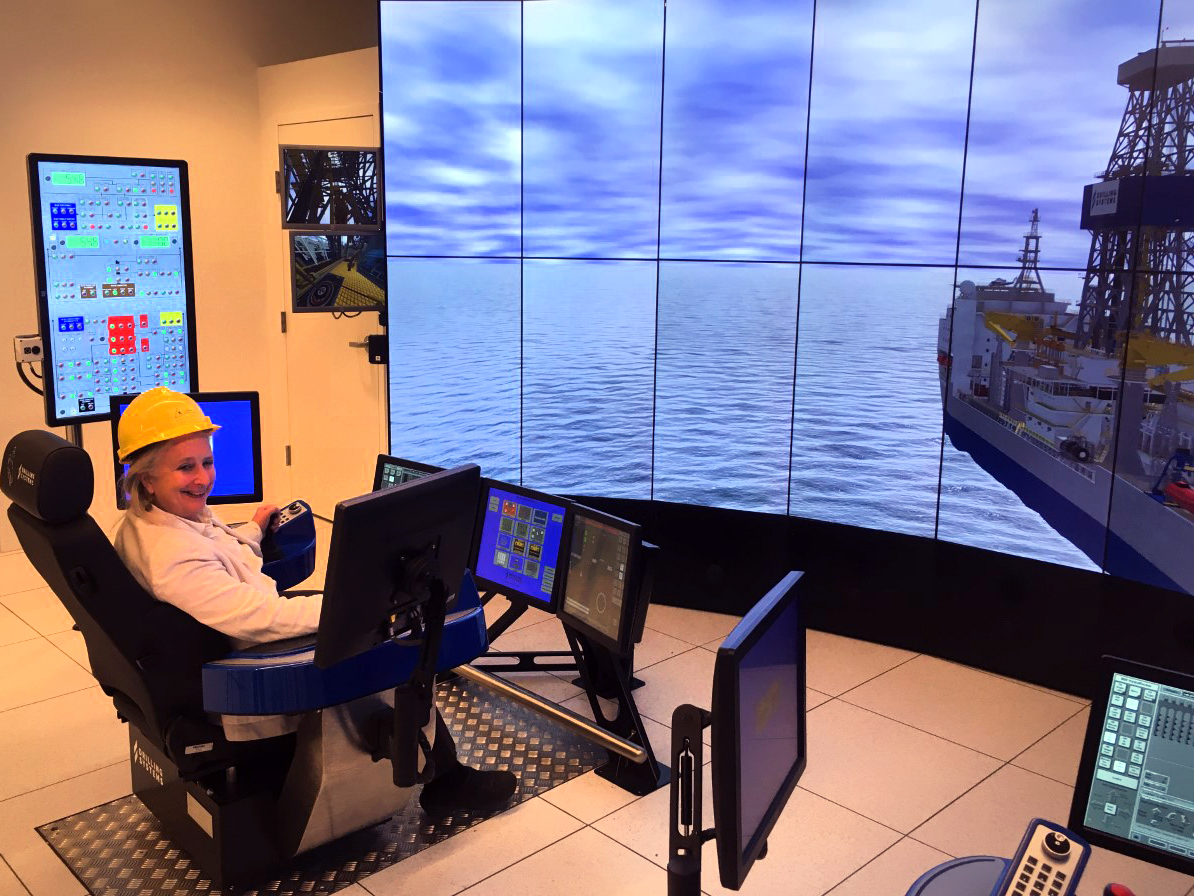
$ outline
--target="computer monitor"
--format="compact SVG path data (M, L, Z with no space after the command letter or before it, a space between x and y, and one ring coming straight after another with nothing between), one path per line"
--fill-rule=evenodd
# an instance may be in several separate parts
M390 488L428 475L436 472L440 472L445 468L380 454L377 459L373 484L373 491L385 488Z
M334 228L344 230L378 230L381 224L377 169L378 150L374 148L282 146L280 150L280 168L282 183L282 215L284 228Z
M351 312L384 310L386 304L387 268L384 233L333 233L292 231L290 235L292 288L291 308L295 313L316 312Z
M642 546L641 531L638 525L584 506L574 505L566 573L557 615L562 621L618 655L629 656L634 642L636 613L640 596Z
M213 451L216 463L216 481L206 503L214 505L260 502L263 496L259 393L251 391L188 393L206 414L220 428L213 436ZM108 415L110 422L117 506L123 510L127 505L119 483L129 467L118 458L118 421L136 395L122 394L109 397Z
M1194 750L1194 675L1165 670L1113 657L1103 657L1100 686L1093 700L1070 812L1069 827L1092 844L1187 874L1194 874Z
M110 395L140 392L161 384L182 392L197 389L194 294L190 232L188 170L186 161L33 153L27 159L31 207L38 317L43 351L45 417L48 426L70 425L108 419Z
M509 484L484 480L477 520L473 574L478 587L499 592L512 601L555 613L563 580L561 564L565 562L571 523L571 504L564 499Z
M714 672L712 706L712 784L718 861L722 886L738 890L763 848L806 765L805 632L797 586L802 573L791 571L744 616L718 649Z
M480 489L480 469L474 465L465 465L337 503L335 510L323 600L314 656L316 667L327 668L384 642L400 627L402 614L434 578L442 582L448 594L455 593L467 568Z

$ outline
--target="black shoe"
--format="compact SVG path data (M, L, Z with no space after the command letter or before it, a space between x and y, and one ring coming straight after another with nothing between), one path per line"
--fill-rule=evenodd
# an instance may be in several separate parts
M444 774L437 777L425 785L420 796L420 804L429 817L436 819L464 811L476 814L484 814L503 807L509 802L517 787L517 779L511 772L498 770L483 771L459 764Z

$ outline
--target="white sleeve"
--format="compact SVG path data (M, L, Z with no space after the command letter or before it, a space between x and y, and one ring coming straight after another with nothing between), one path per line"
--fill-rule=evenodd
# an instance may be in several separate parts
M259 643L310 634L317 630L322 600L321 595L306 595L287 599L234 578L216 556L193 556L179 558L179 552L163 549L155 551L148 564L148 583L153 596L177 607L206 625L232 638Z

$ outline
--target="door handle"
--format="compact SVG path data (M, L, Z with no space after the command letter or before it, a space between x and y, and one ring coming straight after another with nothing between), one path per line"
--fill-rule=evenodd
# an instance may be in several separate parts
M350 341L348 344L349 347L367 349L370 345L366 342L360 341Z

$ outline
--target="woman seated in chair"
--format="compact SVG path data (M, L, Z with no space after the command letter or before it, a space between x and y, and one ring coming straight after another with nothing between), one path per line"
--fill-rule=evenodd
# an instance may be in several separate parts
M206 503L216 477L211 435L218 429L191 397L159 386L132 400L118 423L118 457L130 466L121 484L129 506L116 528L113 539L116 549L137 581L156 598L173 605L226 636L238 647L313 634L318 627L322 595L310 594L287 598L278 594L275 581L262 572L261 543L278 509L264 504L245 525L233 529L218 520ZM432 752L437 776L424 787L420 800L427 813L438 817L460 809L485 811L503 806L513 794L517 781L511 772L475 770L459 763L451 735L437 710ZM225 735L232 741L287 733L297 726L297 716L224 716Z

